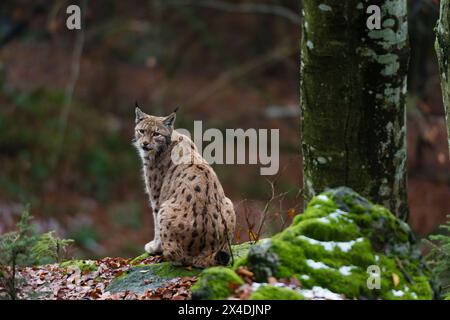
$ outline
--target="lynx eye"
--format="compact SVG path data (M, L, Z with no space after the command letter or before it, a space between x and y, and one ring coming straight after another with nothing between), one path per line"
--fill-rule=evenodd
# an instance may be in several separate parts
M153 131L153 136L156 136L154 137L159 136L161 135L159 132L155 131L154 133Z
M138 133L144 134L145 132L145 130L141 129L137 130L140 132Z

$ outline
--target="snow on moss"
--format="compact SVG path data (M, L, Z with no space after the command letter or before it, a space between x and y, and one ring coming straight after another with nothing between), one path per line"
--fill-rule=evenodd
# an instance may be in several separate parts
M248 255L232 268L244 266L254 274L253 294L267 284L269 277L271 286L259 292L256 296L274 298L274 294L291 295L293 289L307 299L351 299L355 298L374 299L431 299L433 295L426 271L412 242L413 237L407 224L397 218L383 207L373 204L348 188L336 188L327 191L313 198L308 205L304 213L296 216L291 226L271 238L257 243L251 247ZM367 286L368 274L368 266L378 266L381 271L380 278L381 288L373 290ZM282 292L272 287L286 287L281 283L273 283L273 279L291 279L296 278L301 284L301 288L289 286ZM199 282L203 288L208 288L216 285L216 281L211 277L209 282L202 280L205 276L200 276ZM227 295L226 290L221 290L221 297Z
M320 241L307 237L303 235L299 235L301 236L297 237L308 242L311 244L315 245L319 245L323 247L324 249L328 251L332 251L336 249L336 248L343 252L347 252L350 251L355 243L364 241L364 239L360 238L353 240L345 242L329 241Z
M328 6L330 5L324 4L319 4L318 9L319 7L319 10L327 12L331 12L332 11L332 7Z

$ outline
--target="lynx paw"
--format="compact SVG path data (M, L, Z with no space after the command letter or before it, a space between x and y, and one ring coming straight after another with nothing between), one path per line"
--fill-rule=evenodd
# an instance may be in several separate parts
M145 248L144 248L146 252L152 255L162 253L162 246L160 241L153 240L151 241L145 245Z

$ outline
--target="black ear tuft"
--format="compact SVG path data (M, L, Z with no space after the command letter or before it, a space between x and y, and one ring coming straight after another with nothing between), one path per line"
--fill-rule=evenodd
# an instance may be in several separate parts
M174 109L173 113L177 113L178 109L179 111L179 106L178 106Z
M172 128L174 127L174 123L176 119L176 114L177 113L173 112L163 120L163 124L170 128Z
M140 122L146 115L144 112L142 112L138 105L137 100L135 103L135 122L136 124Z

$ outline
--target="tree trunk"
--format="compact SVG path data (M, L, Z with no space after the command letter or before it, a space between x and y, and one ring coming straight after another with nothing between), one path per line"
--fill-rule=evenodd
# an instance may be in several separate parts
M450 0L441 0L440 5L440 15L437 27L436 36L436 42L435 46L438 58L441 77L441 83L447 128L449 148L450 148L450 83L449 74L450 66L449 62L450 36Z
M380 6L382 26L380 30L369 30L365 23L369 16L366 12L368 3L358 0L304 0L301 75L302 145L304 161L304 189L307 200L328 187L347 186L375 202L384 205L401 218L406 219L408 214L406 180L406 154L405 99L409 50L407 29L407 0L375 0L369 3Z

